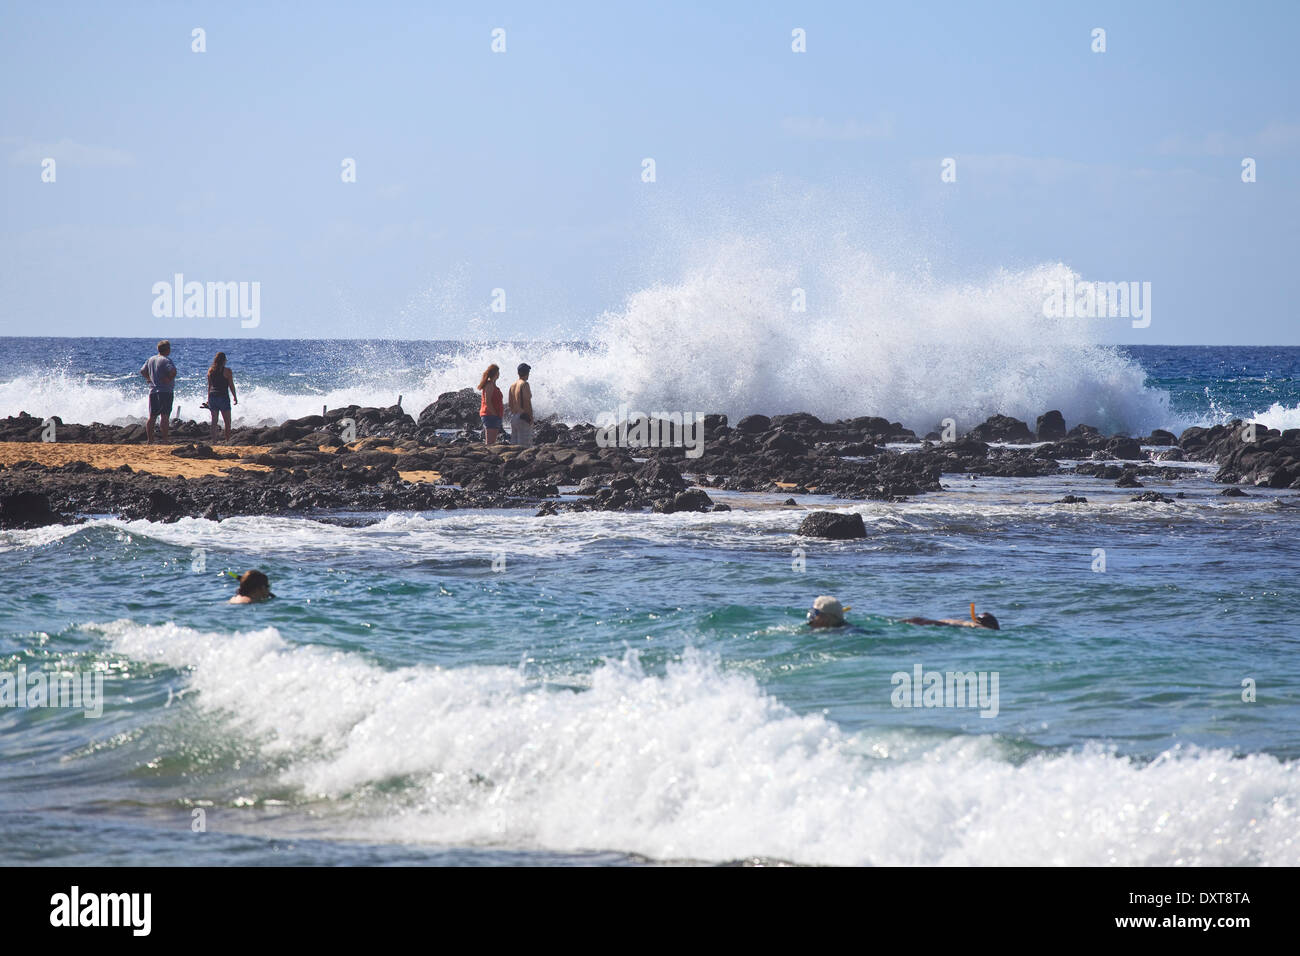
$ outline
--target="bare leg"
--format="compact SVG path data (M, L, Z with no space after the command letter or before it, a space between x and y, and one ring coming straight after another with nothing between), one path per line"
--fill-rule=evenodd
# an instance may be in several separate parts
M217 434L218 410L210 410L210 443L215 444L217 440Z
M497 442L500 430L490 428L486 429L486 443L490 445L498 443Z
M148 419L146 425L147 443L152 444L154 441L154 424L155 416L151 415Z
M229 443L231 435L231 411L227 409L222 411L222 415L224 420L224 442ZM214 420L214 431L215 429L215 418Z

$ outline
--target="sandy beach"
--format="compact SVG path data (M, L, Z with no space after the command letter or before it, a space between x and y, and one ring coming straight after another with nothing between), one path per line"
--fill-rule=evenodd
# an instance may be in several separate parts
M270 466L238 460L265 452L266 447L243 445L217 445L214 450L224 457L219 459L195 459L178 456L172 453L183 444L170 445L10 442L0 442L0 465L9 467L20 461L33 461L45 467L57 467L81 461L97 469L115 469L125 464L135 471L167 477L198 478L223 474L236 467L243 470L269 472L273 470ZM439 481L439 472L427 470L398 471L405 481L430 483ZM376 446L369 440L348 446L353 451ZM403 453L401 448L384 448L398 454ZM327 446L320 451L332 451Z

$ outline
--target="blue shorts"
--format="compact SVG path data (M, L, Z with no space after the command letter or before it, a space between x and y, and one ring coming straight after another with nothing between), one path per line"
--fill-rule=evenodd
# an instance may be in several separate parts
M215 412L230 412L231 408L230 397L228 393L222 392L223 393L210 392L207 399L209 410Z
M174 393L170 391L151 391L149 398L149 413L150 419L157 417L169 418L173 407Z
M502 420L501 416L489 415L480 415L481 421L485 429L502 429Z

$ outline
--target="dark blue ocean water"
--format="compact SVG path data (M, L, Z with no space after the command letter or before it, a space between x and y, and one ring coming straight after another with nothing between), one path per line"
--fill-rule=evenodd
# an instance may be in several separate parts
M0 860L11 863L623 863L771 858L810 863L1300 864L1300 497L1250 488L1248 498L1222 499L1207 467L1188 466L1190 477L1146 486L1187 496L1168 506L1129 502L1132 493L1090 478L980 479L946 476L948 491L894 504L728 496L736 511L702 515L584 514L535 519L530 511L383 516L366 528L283 517L157 524L100 519L72 528L0 533L0 672L40 668L103 676L103 712L33 707L0 710ZM1297 349L1147 349L1132 353L1181 414L1297 407ZM324 345L231 344L249 381L286 395L341 389ZM899 696L900 677L925 672L982 674L997 698L975 703ZM811 542L793 534L807 506L859 511L871 533L861 542ZM230 607L228 570L254 566L268 572L278 598L264 606ZM964 616L969 602L1000 617L1001 632L923 628L899 622L908 615ZM810 632L803 612L819 593L848 603L853 630ZM62 367L76 380L95 357L140 355L142 344L78 342ZM412 382L449 347L405 345ZM5 339L0 382L35 374ZM1088 496L1084 507L1053 504L1066 492Z

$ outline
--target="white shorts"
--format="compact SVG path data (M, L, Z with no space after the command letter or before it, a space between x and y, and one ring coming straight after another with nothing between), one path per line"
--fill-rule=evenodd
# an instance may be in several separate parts
M511 443L518 447L530 447L532 443L533 431L533 425L524 419L521 413L511 413L509 417Z

